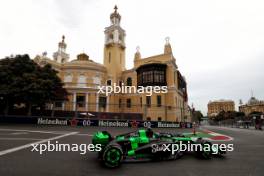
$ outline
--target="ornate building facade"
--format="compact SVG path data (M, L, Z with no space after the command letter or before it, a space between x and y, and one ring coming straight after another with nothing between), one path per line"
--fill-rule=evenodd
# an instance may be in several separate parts
M245 104L239 106L239 110L240 112L244 112L247 117L250 113L259 112L264 114L264 101L259 100L252 96L249 101Z
M121 16L117 11L117 7L115 7L113 12L110 16L110 26L106 27L104 32L105 38L103 64L97 63L90 59L88 55L84 53L79 54L76 59L70 61L70 58L66 51L67 46L65 42L65 37L63 36L62 40L58 45L58 51L53 54L53 59L48 58L45 54L36 56L34 60L40 65L51 64L56 69L68 92L68 101L55 103L55 108L60 110L93 112L124 113L141 113L144 120L163 121L191 121L190 110L188 107L187 84L185 79L179 71L168 37L166 40L163 53L145 58L142 58L138 47L134 57L134 64L133 68L128 70L125 68L126 58L126 45L125 41L126 33L120 24L121 20ZM151 97L146 94L133 93L129 94L120 93L116 94L113 93L107 96L103 94L98 93L98 86L108 85L109 87L115 83L116 85L137 86L167 86L167 93L153 93Z
M235 105L234 101L230 100L218 100L214 101L209 101L208 106L208 114L207 112L208 117L212 117L217 115L219 112L224 111L226 112L231 111L235 111Z

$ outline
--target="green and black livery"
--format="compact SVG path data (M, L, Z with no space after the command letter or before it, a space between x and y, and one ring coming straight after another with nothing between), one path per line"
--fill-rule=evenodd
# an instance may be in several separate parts
M189 143L198 143L202 145L207 144L212 145L211 142L201 139L203 138L194 139L183 134L161 133L156 133L149 129L142 129L128 133L119 135L113 137L108 131L100 131L94 134L92 140L92 144L101 144L102 148L98 156L105 166L113 168L120 166L121 163L125 161L138 161L161 160L169 160L181 158L184 153L179 151L173 153L170 151L166 151L162 150L162 146L170 144ZM212 151L197 151L196 154L198 156L207 159L211 158L212 154L222 155L224 152L220 151L216 153ZM161 149L153 152L153 146L161 147Z

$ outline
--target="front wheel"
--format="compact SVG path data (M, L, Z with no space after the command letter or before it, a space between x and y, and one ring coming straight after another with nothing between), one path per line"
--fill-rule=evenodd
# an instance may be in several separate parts
M109 144L105 149L103 153L102 160L103 158L103 163L106 167L113 168L120 166L123 159L123 152L121 146L118 144Z

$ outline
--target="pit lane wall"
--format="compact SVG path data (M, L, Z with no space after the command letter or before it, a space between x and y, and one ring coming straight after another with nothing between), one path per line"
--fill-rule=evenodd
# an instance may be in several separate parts
M74 126L87 127L91 126L98 127L129 127L136 128L140 127L151 128L192 128L192 123L188 122L173 122L155 121L151 121L129 120L120 120L98 119L89 119L71 118L73 119L65 118L50 118L42 117L44 118L38 117L0 117L0 123L6 123L27 124L46 125L67 126Z

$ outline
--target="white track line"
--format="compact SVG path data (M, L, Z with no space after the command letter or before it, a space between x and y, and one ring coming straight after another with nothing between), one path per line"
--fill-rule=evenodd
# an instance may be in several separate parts
M41 140L45 140L43 139L37 138L39 139L35 138L10 138L0 137L0 140L31 140L35 141L34 140L38 141Z
M90 134L76 134L74 135L81 136L87 136L92 137L94 135Z
M24 135L29 133L27 132L13 132L15 133L11 133L11 135Z
M22 130L12 129L0 128L0 131L8 131L23 132L28 132L37 133L41 133L56 134L65 134L65 132L69 133L68 132L70 131L42 131L30 130Z
M27 144L17 147L9 149L2 151L0 151L0 156L1 156L11 153L21 150L31 147L33 144L37 144L46 143L46 142L62 138L68 136L77 134L79 132L73 132L69 133L62 135L47 139L46 139L39 141Z

